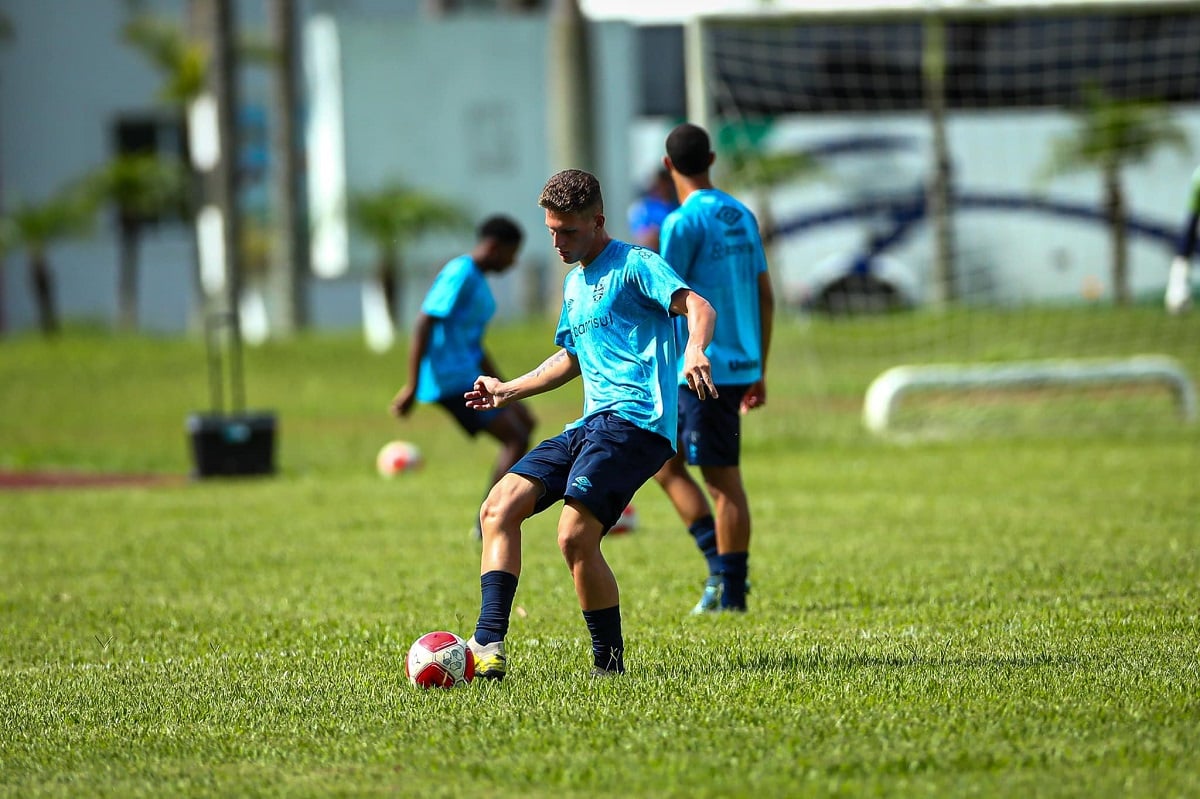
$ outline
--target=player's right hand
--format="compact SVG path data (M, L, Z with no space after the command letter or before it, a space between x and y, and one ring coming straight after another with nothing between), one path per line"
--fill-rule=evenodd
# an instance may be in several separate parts
M406 385L399 391L393 399L389 407L391 414L397 418L408 415L412 409L415 403L415 390L410 386Z
M506 404L507 397L496 394L498 387L502 385L502 381L494 377L482 375L476 378L472 390L464 393L465 405L474 410L480 411L494 409L502 407Z

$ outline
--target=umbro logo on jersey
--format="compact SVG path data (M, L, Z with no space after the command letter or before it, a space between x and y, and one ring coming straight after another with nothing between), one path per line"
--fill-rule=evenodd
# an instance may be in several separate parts
M729 206L723 206L716 214L717 219L726 224L731 226L737 223L743 217L743 212L736 208Z
M591 482L586 476L580 475L573 480L572 483L574 487L583 492L587 492L592 486Z

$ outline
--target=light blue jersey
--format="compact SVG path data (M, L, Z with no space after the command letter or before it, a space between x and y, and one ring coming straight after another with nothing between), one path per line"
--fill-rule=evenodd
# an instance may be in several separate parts
M675 292L688 286L653 251L613 239L590 265L573 268L564 280L564 300L554 341L578 359L584 386L584 415L565 429L572 429L598 413L609 411L639 427L663 436L674 444L677 424L676 343L669 307Z
M660 249L663 257L687 284L715 308L717 315L713 339L706 351L711 363L713 380L716 385L751 384L762 377L762 348L758 277L768 269L756 219L750 210L738 200L718 189L705 189L692 192L678 209L668 216L662 228ZM684 384L681 368L678 385Z
M483 354L482 340L486 327L496 312L496 302L484 274L467 254L449 261L437 275L422 304L421 311L434 319L428 346L420 364L417 400L424 402L433 402L444 396L455 395L461 398L462 393L470 388L480 373Z

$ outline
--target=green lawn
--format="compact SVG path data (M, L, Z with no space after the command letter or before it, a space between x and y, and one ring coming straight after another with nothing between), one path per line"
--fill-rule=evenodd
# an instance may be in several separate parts
M604 544L621 586L629 673L619 680L589 681L587 635L554 536L553 511L526 524L525 561L510 637L509 679L447 692L419 692L403 681L403 657L413 639L434 628L470 634L478 608L478 546L468 535L495 447L463 437L433 408L396 423L385 410L403 375L403 354L370 355L356 336L323 336L246 352L249 404L279 414L278 476L140 487L0 492L0 796L804 796L1200 796L1200 433L1154 402L1089 426L991 428L898 443L866 436L858 419L865 381L902 359L1044 358L1066 328L1089 355L1165 350L1200 375L1200 322L1135 311L1048 314L1055 324L1014 331L1010 318L972 316L967 337L952 316L929 322L820 323L781 318L773 357L770 405L746 420L746 479L756 512L750 614L689 618L705 573L701 558L654 485L639 493L640 531ZM53 343L26 336L0 341L0 468L186 475L190 466L183 420L209 401L202 344L72 330ZM550 352L550 321L498 327L493 349L510 372L531 368ZM426 468L387 482L373 473L374 452L391 437L415 441L426 454ZM577 385L532 401L546 437L579 411ZM1112 398L1088 396L1069 401L1092 411Z

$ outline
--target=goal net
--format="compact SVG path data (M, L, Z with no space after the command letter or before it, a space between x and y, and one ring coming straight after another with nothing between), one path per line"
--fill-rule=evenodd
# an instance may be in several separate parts
M1170 315L1162 303L1169 265L1181 236L1193 167L1200 162L1200 5L1174 0L1127 2L881 2L842 0L783 10L787 3L767 3L759 13L700 17L686 30L689 117L704 122L716 140L718 180L748 199L765 230L783 324L803 325L802 384L815 410L857 408L874 380L894 366L915 367L890 377L894 392L875 386L874 427L896 433L958 435L1037 431L1182 429L1192 409L1188 388L1200 374L1200 313Z

